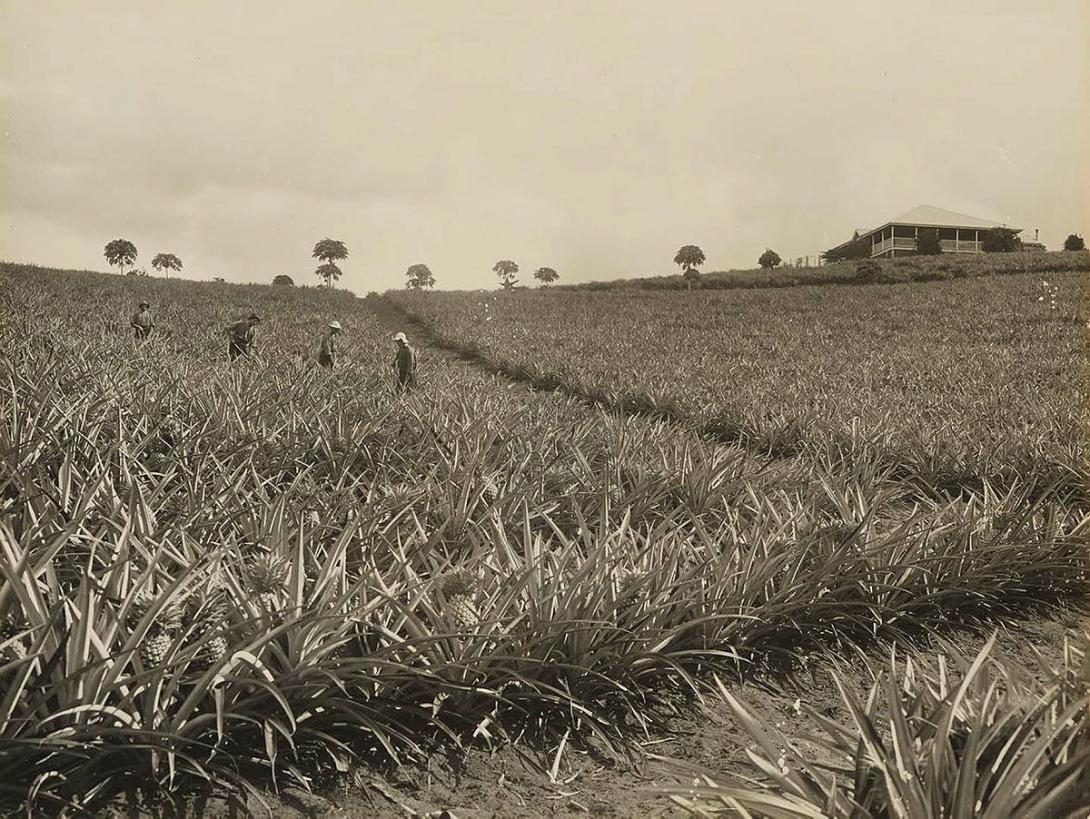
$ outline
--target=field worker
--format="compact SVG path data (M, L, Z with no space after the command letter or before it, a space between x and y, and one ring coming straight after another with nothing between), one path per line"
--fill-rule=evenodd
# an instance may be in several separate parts
M416 360L416 352L408 343L406 335L402 332L398 332L393 339L397 345L396 355L393 365L398 375L399 386L403 389L413 386L415 382Z
M243 355L249 355L255 345L255 327L261 320L257 313L252 313L247 319L238 321L226 328L229 342L229 357L232 361Z
M341 332L342 328L338 321L332 321L323 335L321 339L318 358L319 363L324 369L332 370L334 366L335 354L335 337Z
M145 339L150 336L154 326L154 322L150 309L150 303L143 301L138 304L138 311L133 314L130 323L134 330L134 337L137 339Z

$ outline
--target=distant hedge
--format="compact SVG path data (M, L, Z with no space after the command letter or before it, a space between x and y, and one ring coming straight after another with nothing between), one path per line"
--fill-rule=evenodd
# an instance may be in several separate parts
M1090 270L1090 251L1062 252L1018 252L1003 254L945 254L929 256L911 256L888 260L875 260L881 270L875 277L866 279L866 283L925 281L1023 273L1045 274L1073 270ZM693 289L736 289L773 288L823 284L864 284L856 274L856 262L849 260L816 267L780 267L774 270L752 269L708 272L692 285ZM582 289L599 291L618 289L679 290L688 288L680 274L562 285L553 289L577 290Z

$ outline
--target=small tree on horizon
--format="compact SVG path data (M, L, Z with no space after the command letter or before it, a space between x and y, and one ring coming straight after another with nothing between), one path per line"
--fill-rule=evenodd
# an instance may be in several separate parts
M315 244L312 257L325 262L316 269L315 274L324 280L325 284L329 287L333 287L333 282L339 279L341 275L341 270L334 262L347 258L348 252L345 242L325 238Z
M120 274L123 274L125 266L134 263L137 256L137 249L130 241L118 238L109 242L105 245L104 255L110 266L118 266Z
M773 249L767 249L759 258L759 264L762 269L773 269L782 263L782 259Z
M920 255L939 255L943 252L937 229L932 228L930 229L919 229L917 240L917 253Z
M407 281L406 286L410 289L421 290L433 287L435 284L435 278L427 265L418 263L412 265L407 269L406 274Z
M1065 251L1081 251L1086 249L1085 243L1083 237L1073 233L1066 238L1063 246Z
M701 273L696 269L706 261L705 256L700 247L693 245L685 245L680 248L674 258L674 263L682 267L684 278L687 284L687 289L691 290L694 282L698 281Z
M288 274L280 274L274 277L272 284L276 286L294 286L294 281Z
M534 278L540 281L545 287L559 279L559 275L555 269L548 267L539 267L534 274Z
M170 271L180 271L183 265L179 257L172 253L159 253L152 259L152 266L156 271L165 273L168 278Z
M519 270L519 266L516 262L509 260L500 260L494 265L493 270L496 274L503 289L510 290L518 281L515 276Z
M342 274L341 270L335 263L328 262L321 265L316 268L315 273L324 283L327 287L332 288L335 281L339 280Z

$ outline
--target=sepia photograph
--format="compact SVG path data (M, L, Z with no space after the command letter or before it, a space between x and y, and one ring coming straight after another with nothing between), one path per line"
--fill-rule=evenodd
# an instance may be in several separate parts
M1090 816L1090 115L1090 5L1084 0L821 1L483 0L155 0L0 0L0 816L330 819L345 817L738 817L742 819L1085 819Z

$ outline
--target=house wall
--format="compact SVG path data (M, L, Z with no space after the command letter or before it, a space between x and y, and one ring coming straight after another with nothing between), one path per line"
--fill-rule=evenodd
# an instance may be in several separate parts
M915 254L919 230L927 228L900 224L889 227L872 234L872 256L878 258L888 258ZM952 253L981 252L979 245L984 230L969 228L938 228L943 253Z

